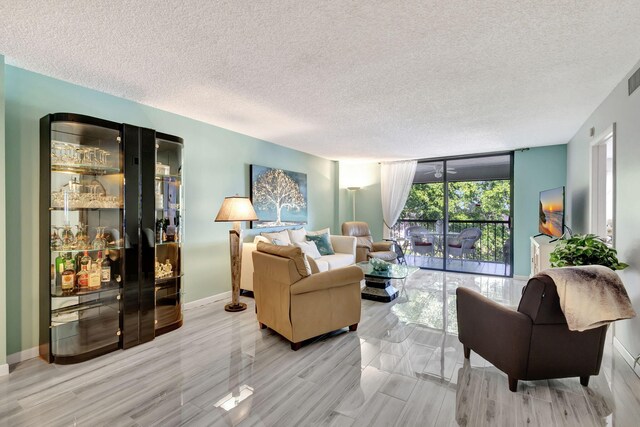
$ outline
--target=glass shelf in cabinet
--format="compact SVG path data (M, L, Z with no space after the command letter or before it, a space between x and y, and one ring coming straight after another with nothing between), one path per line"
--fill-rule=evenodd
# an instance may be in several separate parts
M88 175L106 175L121 174L121 168L110 167L88 166L77 165L73 165L51 164L51 171L55 172L71 174Z
M99 288L95 289L75 290L71 293L64 293L60 288L56 288L55 292L51 294L51 298L61 298L76 297L88 295L104 293L114 291L120 289L120 282L113 280L107 285L103 285Z
M156 174L155 177L156 180L172 179L181 180L181 174L172 174L164 175Z
M158 285L168 283L174 280L182 278L185 275L181 273L181 274L174 275L166 277L159 278L155 278L155 284Z
M101 251L119 251L125 248L118 246L111 246L113 247L108 247L101 249L92 249L94 248L86 249L61 249L51 250L51 254L71 253L73 255L77 255L78 253L82 253L86 250L90 253L95 253Z
M51 310L51 323L60 323L64 321L55 319L65 315L97 308L101 308L103 307L107 309L118 310L118 304L120 299L120 295L118 292L117 294L103 298L99 298L88 301L79 302L75 304L54 309Z
M49 210L52 211L86 211L91 210L89 211L106 210L122 210L125 208L121 207L82 207L70 208L66 209L63 207L50 207Z

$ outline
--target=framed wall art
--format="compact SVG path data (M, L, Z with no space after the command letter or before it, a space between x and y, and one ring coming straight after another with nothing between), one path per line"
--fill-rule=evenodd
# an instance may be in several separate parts
M259 220L251 223L251 228L265 228L303 225L307 223L307 174L256 165L250 165L251 199Z

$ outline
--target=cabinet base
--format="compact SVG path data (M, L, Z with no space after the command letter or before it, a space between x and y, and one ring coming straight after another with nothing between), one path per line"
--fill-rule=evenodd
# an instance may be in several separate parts
M114 343L85 353L71 356L57 356L53 355L50 362L63 365L69 364L73 364L83 362L111 352L119 349L120 348L118 343Z
M179 321L162 327L155 330L155 335L156 337L163 334L170 332L179 328L183 325L183 321L181 318Z

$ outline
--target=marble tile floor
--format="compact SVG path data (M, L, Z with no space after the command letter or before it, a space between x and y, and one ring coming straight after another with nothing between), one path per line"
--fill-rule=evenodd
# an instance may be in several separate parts
M258 329L251 299L242 297L251 307L242 313L226 313L222 301L186 311L185 326L146 344L71 366L49 365L36 358L11 367L11 374L0 378L0 426L181 426L297 426L320 425L345 426L605 426L638 426L640 418L640 381L609 343L600 375L592 378L589 388L581 387L577 379L521 382L517 393L508 392L506 376L475 354L466 362L456 334L455 287L470 287L507 306L517 306L523 282L493 277L422 271L410 276L397 299L389 304L363 301L362 321L357 332L338 331L313 341L294 353L286 341L270 330Z

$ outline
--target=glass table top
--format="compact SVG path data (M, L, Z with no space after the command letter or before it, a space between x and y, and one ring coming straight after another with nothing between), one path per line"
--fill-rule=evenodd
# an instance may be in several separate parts
M418 267L396 264L392 264L387 271L379 271L373 270L373 268L369 262L360 262L355 265L361 268L366 276L372 277L392 279L404 279L410 275L421 269Z

